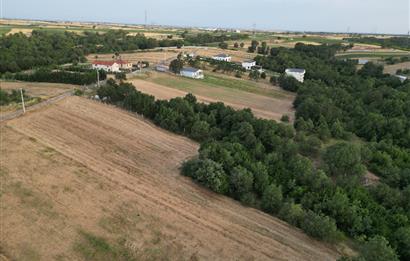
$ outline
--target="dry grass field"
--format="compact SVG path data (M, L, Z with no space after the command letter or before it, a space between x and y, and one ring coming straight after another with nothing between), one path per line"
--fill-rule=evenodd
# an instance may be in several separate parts
M384 65L384 72L387 73L392 74L394 75L398 69L410 69L410 62L402 62L404 63L400 63L391 65Z
M334 260L339 256L335 250L306 236L298 230L275 218L251 208L247 208L228 198L211 192L195 184L189 179L180 175L178 169L182 161L196 154L198 145L192 141L157 128L144 120L114 107L77 97L70 97L55 104L7 122L1 125L1 192L0 219L1 231L0 254L6 260L126 260L133 256L136 260Z
M225 78L207 78L204 80L196 80L179 77L164 73L158 73L152 72L148 78L136 79L129 80L138 90L152 95L159 99L168 99L180 96L184 96L188 93L193 93L200 101L208 103L220 101L236 109L251 108L256 116L269 119L279 120L284 115L288 115L292 122L294 118L294 112L293 105L294 95L290 93L278 89L271 86L267 87L263 84L259 84L245 80L234 79L239 83L243 82L245 90L240 89L241 85L237 84L238 88L230 86L224 86L225 80L218 81Z

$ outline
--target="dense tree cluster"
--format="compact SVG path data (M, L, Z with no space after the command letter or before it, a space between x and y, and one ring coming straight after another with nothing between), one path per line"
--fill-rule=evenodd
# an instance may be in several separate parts
M410 42L408 38L409 37L404 36L400 37L401 36L398 36L394 37L387 37L383 38L371 37L362 37L346 38L344 39L350 42L355 43L373 44L382 46L384 48L393 48L405 50L410 50Z
M14 89L10 91L12 92L8 92L2 89L0 89L0 106L9 105L7 104L14 103L20 103L21 101L21 94L20 90L18 90ZM22 90L25 101L27 101L31 99L31 97L27 95L24 89Z
M169 38L161 40L146 37L142 34L130 35L126 31L118 30L111 30L104 33L86 32L82 35L70 32L58 33L53 33L34 30L31 36L27 36L21 33L4 36L0 38L0 73L9 72L17 72L24 70L50 65L84 62L86 61L85 55L92 53L98 53L121 52L133 50L175 46L180 47L184 45L184 40L179 39L175 40ZM190 36L188 44L203 44L218 41L245 38L245 35L234 34L228 35L206 37L206 35L198 35Z
M235 33L223 33L215 32L213 33L203 33L193 34L183 33L182 36L186 45L204 45L210 43L215 43L219 42L220 43L228 41L234 41L243 39L247 39L249 37L247 34Z
M176 133L187 136L201 143L198 157L188 161L183 165L182 173L214 191L235 198L244 204L258 208L275 215L300 228L310 235L331 242L340 239L342 233L358 239L370 238L376 236L378 241L366 243L369 250L375 244L380 244L389 249L394 257L398 253L403 260L408 257L410 206L409 199L410 189L408 185L402 190L391 187L383 183L371 188L363 187L360 182L365 170L364 166L372 158L371 154L379 150L380 143L374 143L375 149L370 149L366 146L353 145L348 142L334 144L325 150L321 166L317 169L311 160L304 155L312 156L312 147L320 148L321 140L306 129L316 127L311 120L298 124L306 128L297 132L290 126L268 120L255 118L249 109L237 111L220 103L203 104L197 102L195 97L190 94L183 98L175 98L168 101L159 100L155 101L154 97L139 92L131 84L125 83L117 84L109 79L107 85L100 88L97 93L104 100L145 116L161 127ZM326 135L343 135L339 122ZM385 144L385 150L392 149L391 144ZM393 248L386 244L387 239Z
M24 81L33 82L44 82L61 83L81 85L88 85L97 82L97 72L94 70L76 71L60 70L40 69L33 72L27 73L5 74L5 78L8 79ZM106 72L100 69L99 74L100 80L106 80Z

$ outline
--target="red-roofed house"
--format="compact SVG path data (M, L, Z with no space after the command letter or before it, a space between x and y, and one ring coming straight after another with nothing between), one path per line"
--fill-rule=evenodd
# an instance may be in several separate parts
M118 72L121 70L119 69L126 70L131 70L132 68L132 63L122 60L118 60L114 61L94 61L92 64L92 68L95 69L101 70L101 69L107 72Z

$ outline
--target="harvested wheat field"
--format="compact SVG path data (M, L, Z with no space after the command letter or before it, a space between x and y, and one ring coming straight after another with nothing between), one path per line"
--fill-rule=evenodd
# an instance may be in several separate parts
M32 82L10 82L0 81L0 88L4 90L8 90L17 89L23 88L26 92L27 95L34 97L39 97L45 99L53 97L65 92L81 86L76 85L56 83Z
M151 64L155 64L160 63L164 61L168 61L176 58L178 54L178 52L158 51L152 51L150 52L144 52L124 53L120 53L122 59L126 60L130 62L135 63L142 61L147 61ZM115 54L92 54L87 56L88 61L100 60L104 61L108 61L114 59L111 57Z
M111 106L77 97L70 97L57 103L30 113L1 125L1 172L2 188L0 254L12 260L124 260L134 257L138 260L334 260L339 256L335 250L306 236L298 230L277 219L252 208L247 208L228 198L211 192L195 184L188 178L181 176L178 169L182 161L196 154L198 145L190 140L159 129L143 119Z
M220 86L216 87L202 82L189 79L184 79L180 77L169 76L169 78L165 83L159 78L160 81L156 82L156 78L148 78L147 80L139 79L135 79L129 80L137 89L143 92L154 96L158 99L169 99L177 97L184 96L188 93L193 93L199 101L207 103L216 102L222 102L236 109L250 108L254 114L258 117L279 121L283 115L288 115L291 122L294 120L294 113L293 102L294 96L285 94L276 98ZM174 85L172 79L177 79L178 81ZM194 85L190 83L194 81ZM187 85L185 81L189 82ZM179 82L180 79L183 83ZM168 83L172 83L167 86Z

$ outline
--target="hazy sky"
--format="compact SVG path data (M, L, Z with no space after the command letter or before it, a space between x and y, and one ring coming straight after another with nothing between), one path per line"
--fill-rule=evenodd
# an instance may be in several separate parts
M252 28L254 23L258 29L312 31L335 31L346 32L349 27L350 32L393 33L407 34L410 26L410 0L255 0L133 0L2 0L2 13L4 18L15 18L86 21L129 23L144 24L144 10L148 11L148 24L154 24L188 26L228 27L236 28Z

